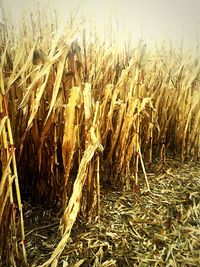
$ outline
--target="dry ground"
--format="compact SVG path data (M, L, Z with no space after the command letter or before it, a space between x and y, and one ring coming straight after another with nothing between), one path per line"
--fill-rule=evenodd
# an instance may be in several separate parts
M102 189L101 206L101 224L87 225L81 218L74 226L70 241L66 247L61 257L59 266L108 266L112 267L117 266L184 266L200 266L200 164L190 163L184 164L179 161L169 160L162 170L155 169L148 171L148 177L151 189L151 192L145 191L142 175L140 178L141 190L138 194L132 191L126 192L121 192L111 188ZM48 259L55 248L59 240L59 218L53 210L44 210L39 207L34 207L25 202L25 215L26 245L30 266L36 266Z

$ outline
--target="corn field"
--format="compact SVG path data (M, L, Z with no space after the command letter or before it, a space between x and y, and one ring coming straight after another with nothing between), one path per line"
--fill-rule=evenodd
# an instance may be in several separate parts
M142 40L124 44L124 48L119 48L117 36L108 28L107 38L85 29L79 20L72 16L67 24L60 29L55 18L54 24L38 12L25 18L17 31L9 21L1 25L0 48L1 59L0 70L0 203L0 265L11 264L8 266L28 266L27 262L23 213L23 198L29 197L45 206L56 205L60 211L60 228L61 238L50 258L40 266L57 266L60 257L69 239L74 224L81 214L90 223L94 220L101 222L101 206L100 195L102 186L110 185L121 190L140 192L140 180L144 178L147 191L151 191L146 170L157 157L159 166L164 166L168 152L184 161L198 161L200 157L200 65L198 56L194 57L190 51L185 52L167 43L151 47ZM196 55L200 52L197 46Z

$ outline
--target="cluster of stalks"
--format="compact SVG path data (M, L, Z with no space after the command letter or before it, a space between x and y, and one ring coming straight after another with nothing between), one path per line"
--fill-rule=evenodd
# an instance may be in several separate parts
M72 17L62 30L54 23L50 23L40 12L36 15L32 15L24 20L22 26L16 31L8 24L2 26L1 36L0 99L0 157L2 175L0 181L0 260L10 262L13 266L19 256L18 248L22 245L22 255L26 263L22 208L19 185L25 197L31 196L33 200L42 201L47 205L55 203L62 209L61 231L62 238L51 258L42 266L55 266L63 250L78 215L85 216L90 223L95 218L100 219L100 187L104 184L111 184L117 188L139 191L139 167L143 171L148 191L150 189L145 170L146 165L150 166L156 151L160 151L160 162L165 163L166 149L181 156L182 160L198 160L200 156L200 95L199 86L200 64L189 52L185 54L169 46L150 48L141 39L133 48L129 42L123 49L119 49L116 42L98 37L97 33L88 32ZM21 226L21 236L17 229Z

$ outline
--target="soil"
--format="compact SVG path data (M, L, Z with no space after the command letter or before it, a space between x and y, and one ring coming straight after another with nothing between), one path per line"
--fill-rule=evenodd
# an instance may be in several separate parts
M92 224L88 224L84 218L79 218L73 228L70 239L63 252L59 260L59 266L65 267L68 266L108 266L112 267L117 266L140 266L144 267L149 266L178 266L182 267L193 266L200 266L200 163L181 163L180 161L169 159L164 166L160 166L156 165L147 171L147 175L151 190L149 193L146 189L142 173L139 178L140 186L140 192L134 192L134 190L120 192L110 187L101 189L101 218L100 223L94 221ZM60 215L53 209L45 210L40 206L32 206L29 201L24 203L24 213L26 237L26 243L27 255L30 266L37 266L45 262L51 255L61 238L59 229Z

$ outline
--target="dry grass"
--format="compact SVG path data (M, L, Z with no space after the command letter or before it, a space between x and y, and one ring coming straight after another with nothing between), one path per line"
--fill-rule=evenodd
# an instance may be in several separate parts
M56 202L61 209L63 216L61 222L62 238L51 258L41 266L55 266L69 238L71 230L80 211L90 223L96 216L100 220L100 183L108 182L116 187L128 189L134 186L136 192L140 191L139 168L140 164L146 178L146 188L150 191L145 169L146 164L151 165L153 156L157 150L160 154L160 165L164 164L166 159L166 151L169 147L175 154L181 154L182 161L189 160L199 160L200 152L200 119L199 62L188 53L184 54L169 47L149 49L143 41L131 49L120 49L113 44L112 40L104 41L95 33L89 38L86 31L73 19L61 30L39 13L24 21L19 33L15 33L9 24L4 30L5 35L2 39L1 52L0 130L1 138L0 148L2 171L0 203L4 208L1 212L1 219L4 218L12 228L10 235L14 243L1 234L2 245L13 244L6 258L12 250L11 265L19 257L18 250L16 222L21 225L21 235L24 261L26 262L22 210L15 157L16 156L21 187L28 192L31 196L49 204ZM15 202L18 208L17 217L13 216L8 212ZM15 180L16 200L12 195ZM3 221L0 225L2 230L6 227ZM5 258L1 249L1 256Z

